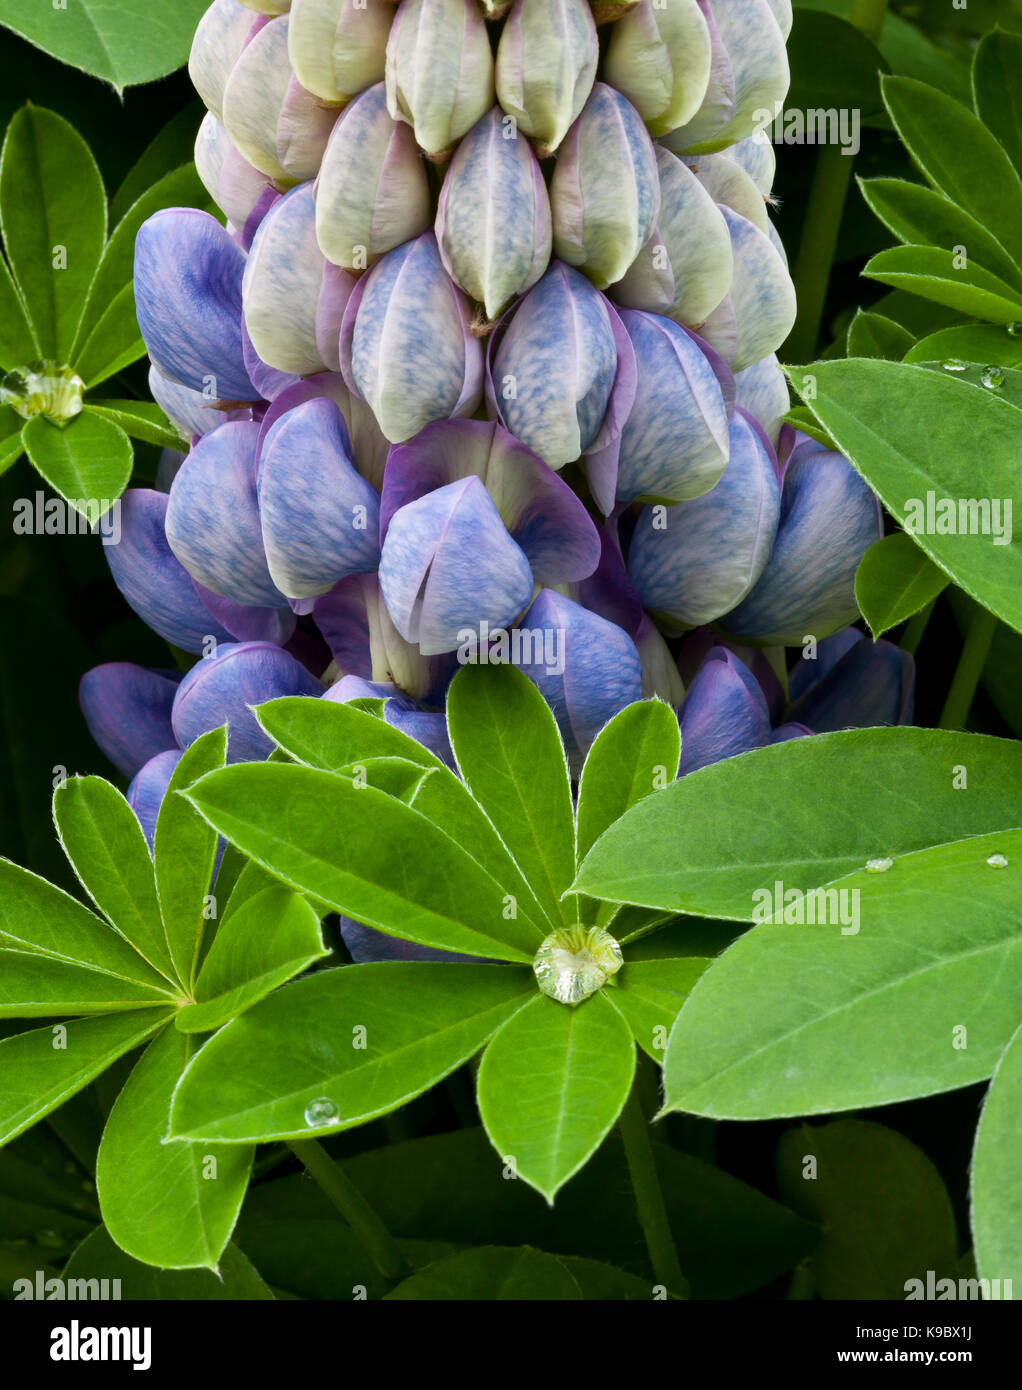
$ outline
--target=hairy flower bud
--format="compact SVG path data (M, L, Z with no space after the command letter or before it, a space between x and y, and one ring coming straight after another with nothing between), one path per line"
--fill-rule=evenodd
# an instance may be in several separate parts
M581 111L592 89L599 55L595 24L587 0L516 0L501 33L496 62L496 96L504 111L515 118L521 130L535 141L541 158L556 150Z
M709 83L712 51L709 27L697 0L673 0L666 6L652 4L652 0L641 0L618 19L612 29L604 66L605 79L622 93L639 112L652 135L660 136L691 120L700 107Z
M481 344L469 329L469 308L464 296L444 270L434 234L429 232L387 253L358 284L348 303L341 329L341 368L349 385L371 405L381 429L390 442L406 441L432 420L470 415L479 403L482 391L483 355Z
M469 296L482 303L488 318L495 319L512 299L532 287L546 270L551 256L552 234L550 204L542 172L529 144L511 120L496 106L462 139L448 169L440 196L435 230L444 264L451 277Z
M358 96L340 115L327 145L316 184L316 229L321 251L333 264L358 272L373 264L381 255L424 232L432 222L432 208L425 166L410 128L404 121L395 121L388 112L384 84L380 82Z
M660 189L654 148L637 112L623 96L605 84L597 81L581 113L566 136L557 159L550 190L555 255L582 270L600 289L620 279L635 259L649 235L660 206Z
M403 0L393 21L386 54L386 86L388 106L392 117L412 124L417 142L432 157L441 157L492 107L494 96L494 65L486 26L475 0Z
M393 5L387 0L365 0L357 6L350 0L292 0L288 39L291 65L299 82L322 101L341 104L384 78L387 40L394 14Z

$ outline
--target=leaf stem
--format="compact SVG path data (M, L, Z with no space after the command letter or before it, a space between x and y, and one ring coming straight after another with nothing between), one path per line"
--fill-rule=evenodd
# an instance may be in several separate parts
M638 1214L655 1278L670 1291L679 1296L687 1294L688 1284L682 1271L670 1226L665 1202L656 1169L654 1154L649 1140L647 1124L639 1100L637 1090L634 1086L617 1122L623 1142Z
M899 645L901 649L911 655L915 656L937 601L936 597L909 619L904 628Z
M815 357L834 257L855 160L837 144L823 146L818 156L811 185L804 226L793 274L798 306L796 322L785 348L786 359L800 363L809 362ZM885 22L888 0L852 0L850 22L875 43Z
M389 1231L373 1208L316 1139L290 1141L288 1145L326 1196L348 1224L384 1277L399 1281L410 1273L409 1267Z
M964 727L999 621L996 615L983 608L977 608L969 623L963 647L940 719L938 727L942 729L960 729Z

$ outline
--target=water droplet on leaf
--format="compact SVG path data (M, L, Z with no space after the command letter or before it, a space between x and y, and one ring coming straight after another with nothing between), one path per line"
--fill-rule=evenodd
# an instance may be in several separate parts
M622 966L621 948L615 938L602 928L577 926L558 930L544 939L533 961L533 969L541 992L559 1002L570 1004L579 1003L601 988Z
M0 378L0 406L9 406L25 420L41 415L62 428L82 411L85 382L69 367L50 361L38 361L9 371Z
M963 372L967 370L968 364L960 359L955 359L951 358L943 361L942 366L945 371L952 372Z
M989 856L986 861L988 866L999 869L1007 867L1008 861L1006 857L998 852Z
M879 857L868 860L865 865L865 871L872 873L883 873L888 871L893 865L893 859L886 857Z
M1010 336L1022 336L1022 321L1015 321L1007 325L1007 331Z
M311 1127L318 1127L330 1124L337 1120L339 1116L339 1107L330 1099L326 1097L320 1097L309 1102L304 1111L305 1123Z
M984 387L995 390L1003 387L1005 380L1004 370L997 366L986 366L981 375L981 381Z

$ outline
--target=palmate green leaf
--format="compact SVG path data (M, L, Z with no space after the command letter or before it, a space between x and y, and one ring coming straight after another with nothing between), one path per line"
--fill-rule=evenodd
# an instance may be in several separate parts
M198 975L195 988L195 1003L184 1006L177 1015L176 1026L182 1033L210 1032L247 1010L273 990L328 953L323 944L318 916L304 899L277 884L257 893L222 924Z
M398 757L430 770L432 775L421 780L412 802L415 809L447 834L511 894L533 920L550 930L556 924L547 920L531 888L487 816L462 781L431 752L404 733L354 705L286 696L258 707L257 718L269 735L293 758L309 766L330 771L350 771L380 757Z
M105 247L89 289L87 299L68 358L73 360L99 321L111 299L126 285L132 283L135 239L140 226L154 213L168 207L205 207L210 201L193 164L189 162L162 177L136 200L118 221Z
M350 778L294 765L240 764L205 776L186 795L221 833L282 881L356 920L411 941L457 952L529 963L540 943L544 932L520 911L514 916L500 884L460 847L415 810L369 786L357 786Z
M652 802L639 804L602 836L583 863L575 886L593 895L675 911L752 922L757 891L782 880L786 888L809 889L855 871L872 858L894 856L1015 825L1020 817L1018 789L1022 781L1022 744L980 735L911 728L883 728L836 732L788 742L734 757L687 775Z
M120 1057L142 1044L172 1016L166 1009L149 1007L126 1013L118 1013L32 1029L0 1040L0 1144L8 1141L64 1103Z
M1022 176L1022 98L1020 94L1018 77L1022 67L1022 36L996 29L983 36L975 51L972 70L972 81L974 105L979 118L992 133L1011 160L1017 172Z
M224 765L226 750L226 728L206 732L184 752L173 773L160 806L153 841L155 880L164 935L174 970L183 983L189 987L195 978L208 909L218 838L214 830L179 793L203 775Z
M55 10L49 5L25 5L22 0L0 0L0 23L59 60L112 84L118 92L127 86L150 82L181 67L187 60L192 37L207 0L174 0L174 4L139 5L136 0L75 0L64 9Z
M503 1025L484 1053L478 1076L478 1103L485 1128L502 1161L552 1203L557 1191L587 1162L613 1126L630 1092L635 1066L635 1047L629 1025L601 991L573 1008L538 994Z
M536 994L532 973L503 966L415 962L359 965L318 972L275 992L217 1033L187 1067L174 1097L170 1133L176 1137L238 1143L303 1138L348 1128L389 1112L435 1084L477 1052L494 1032ZM321 1102L311 1119L305 1115L312 1102Z
M580 861L601 834L633 805L676 779L682 741L677 716L668 704L655 699L633 703L617 714L600 732L591 747L583 767L580 783L578 806L577 853Z
M787 1205L821 1226L823 1235L810 1263L817 1294L824 1299L875 1300L904 1300L909 1279L923 1279L931 1269L938 1279L953 1274L957 1261L957 1236L950 1198L940 1173L921 1150L894 1129L858 1119L843 1119L821 1126L805 1125L787 1132L778 1143L778 1194Z
M77 354L73 365L90 390L129 365L145 356L146 351L137 322L133 285L129 283L122 286L103 308L102 314Z
M785 422L819 442L832 451L836 451L836 445L814 416L811 410L803 406L796 406L789 410L783 418Z
M25 310L21 296L12 278L5 260L0 255L0 369L5 371L11 368L25 365L40 358L41 350Z
M1011 1280L1017 1298L1022 1298L1022 1150L1022 1027L1014 1035L997 1064L984 1104L976 1136L971 1167L971 1219L978 1274L987 1280Z
M875 639L922 609L947 587L949 577L931 561L910 536L902 531L884 537L869 548L860 562L855 579L856 602Z
M847 343L847 356L874 357L900 361L915 341L912 335L902 326L880 314L858 310L849 328Z
M919 546L967 592L1017 630L1022 630L1022 546L993 544L993 534L917 534L913 523L929 492L941 499L1013 499L1018 495L1017 459L1022 413L994 390L916 365L854 359L817 363L806 369L790 369L791 379L838 445L902 525L908 523Z
M0 945L103 971L129 984L165 990L168 980L143 959L130 944L80 903L46 880L7 860L0 860Z
M942 193L993 234L1016 263L1022 264L1022 180L994 136L969 109L936 88L907 77L886 77L881 79L883 96L897 132L927 179Z
M1009 368L1022 368L1022 335L1014 336L1006 332L1002 325L968 324L939 330L921 339L905 354L904 361L908 363L940 363L946 360L956 360L971 363L1000 365Z
M0 949L0 1017L23 1018L99 1014L175 1002L170 993L133 982L116 975L29 952Z
M906 245L939 247L950 257L955 247L965 247L969 262L975 261L1016 290L1022 283L1022 270L996 238L964 210L942 194L926 186L898 179L878 178L859 181L860 189L867 204L878 218Z
M448 692L447 713L451 743L461 774L527 879L549 920L554 923L576 921L577 900L560 901L574 874L575 834L571 791L563 746L553 713L533 683L520 671L509 665L464 666L452 682Z
M24 452L24 447L21 429L18 429L0 439L0 476L19 459Z
M1022 863L1022 831L1013 829L894 857L887 872L858 872L831 883L827 919L834 924L843 904L853 932L836 925L780 925L769 921L742 936L699 980L672 1030L664 1063L666 1108L737 1119L803 1115L886 1104L966 1086L990 1076L1022 1013L1022 923L1018 909L1018 877ZM1008 867L991 867L987 858L1002 853Z
M614 979L618 987L613 994L613 1003L626 1020L637 1043L658 1065L662 1062L668 1035L682 1006L695 983L711 963L710 959L692 956L687 958L628 961Z
M165 448L186 452L189 446L187 441L155 402L128 400L90 400L88 407L90 413L116 425L130 437Z
M1022 312L1022 292L972 261L962 270L954 266L952 252L929 246L897 246L880 252L869 261L862 272L864 276L936 301L967 315L1007 325L1017 320Z
M108 1233L122 1250L140 1261L167 1269L216 1268L235 1224L247 1188L254 1151L253 1146L163 1143L173 1091L197 1043L168 1027L150 1043L115 1102L105 1126L97 1160L96 1180L101 1212Z
M66 855L97 907L125 939L156 969L172 980L175 975L161 916L152 861L140 823L124 797L101 776L72 777L54 792L53 804L55 825Z
M578 1283L565 1264L554 1256L527 1246L515 1247L482 1246L455 1254L429 1265L403 1281L383 1297L392 1301L462 1301L528 1301L537 1300L550 1301L581 1300L582 1294Z
M123 1300L142 1301L189 1301L193 1302L254 1300L273 1301L273 1295L247 1257L235 1245L228 1245L220 1261L218 1275L208 1270L160 1270L134 1260L117 1246L101 1226L85 1239L74 1252L64 1272L65 1280L120 1280L120 1295Z
M88 145L66 120L52 111L28 105L11 117L0 156L0 222L8 261L32 321L43 357L67 363L89 288L106 240L107 205L101 175ZM0 0L0 23L5 1Z
M130 479L134 452L129 438L119 426L95 413L88 406L62 430L40 415L26 422L22 436L24 447L33 465L52 488L91 520L104 513L123 492Z

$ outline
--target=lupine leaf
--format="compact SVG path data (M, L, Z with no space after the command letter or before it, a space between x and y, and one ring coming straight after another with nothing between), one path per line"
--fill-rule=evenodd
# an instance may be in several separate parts
M235 1142L307 1137L351 1127L395 1109L431 1086L475 1054L500 1025L536 993L531 973L501 966L436 963L380 963L321 971L276 991L216 1034L186 1069L174 1098L170 1132L176 1136ZM306 1118L307 1107L320 1100L335 1108L336 1120L321 1112L318 1121Z
M33 1017L55 1017L109 1013L172 1002L171 995L106 972L28 952L0 949L0 1017L24 1018Z
M173 979L174 971L158 902L153 864L139 821L123 796L101 777L72 777L54 792L54 819L65 853L99 910L153 967Z
M1022 858L1022 829L961 840L894 858L887 872L858 871L829 885L828 925L782 925L768 921L742 936L713 965L694 988L670 1036L664 1067L666 1107L729 1119L793 1116L881 1105L965 1086L989 1078L1022 1013L1022 923L1019 918L1017 880ZM1007 867L990 866L989 856L1005 855ZM846 912L848 926L838 925L843 893Z
M170 1027L149 1044L115 1102L104 1129L96 1167L97 1192L106 1229L121 1249L136 1259L165 1269L216 1268L232 1231L247 1188L254 1150L251 1146L162 1143L168 1122L172 1093L196 1043Z
M964 314L1006 325L1018 320L1022 312L1022 292L974 262L962 269L955 269L952 252L928 246L898 246L884 250L873 257L861 271L864 276L936 301Z
M162 989L167 989L167 980L142 958L129 943L80 903L49 882L7 860L0 860L0 945L33 952L71 963L102 970L127 982Z
M936 88L906 77L883 77L882 94L899 136L930 182L995 236L1017 263L1022 263L1022 180L996 139L970 110Z
M442 949L516 961L530 961L542 938L541 929L520 913L512 918L500 885L463 850L415 810L369 786L355 786L350 778L294 765L240 764L205 776L187 794L207 818L236 845L286 883L354 919L394 935Z
M140 7L135 0L76 0L64 10L54 10L47 6L26 6L22 0L0 0L0 22L52 56L112 84L119 91L126 86L150 82L175 70L186 62L192 36L206 5L205 0L178 0L174 3Z
M999 365L1010 368L1022 368L1022 336L1011 336L1001 325L981 324L970 324L942 329L921 339L906 353L904 361L908 363L938 363L954 359L967 362Z
M787 1132L778 1145L778 1188L782 1201L823 1228L823 1236L810 1262L816 1289L821 1299L904 1300L909 1282L933 1271L937 1278L952 1274L957 1261L957 1236L950 1198L939 1172L920 1149L892 1128L856 1119L841 1119L822 1126L805 1125Z
M324 948L317 915L304 899L277 885L258 893L221 925L195 983L195 1003L182 1007L175 1021L179 1030L186 1033L209 1032L239 1015L328 952Z
M855 580L856 601L875 639L923 608L947 587L948 578L905 532L895 532L873 544L860 561Z
M847 346L847 355L857 357L875 357L900 361L915 341L912 336L905 328L882 315L858 310L849 328Z
M681 742L677 716L668 704L658 700L645 700L628 706L614 717L598 734L586 758L581 775L578 804L577 854L580 861L601 834L633 805L676 778Z
M116 425L132 438L181 452L187 452L188 442L155 402L128 400L90 400L87 408L89 412Z
M786 888L809 889L854 871L873 858L900 855L961 838L1012 827L1019 819L1018 790L1022 776L1022 743L978 735L909 728L881 728L835 732L782 743L720 762L685 776L652 802L641 802L601 837L583 863L576 886L592 895L696 914L751 922L756 904L755 892L782 880Z
M119 426L86 408L64 428L60 429L41 415L26 422L22 436L24 447L33 465L52 488L91 520L89 503L93 505L97 513L104 513L123 492L130 479L134 452L129 438Z
M166 1009L147 1008L32 1029L0 1040L0 1143L5 1143L73 1096L117 1059L143 1043L171 1017Z
M996 29L982 36L974 55L972 73L974 105L979 118L992 133L1010 158L1017 172L1022 176L1022 101L1019 90L1018 75L1022 67L1022 36Z
M218 839L216 833L179 792L207 773L224 765L226 746L225 728L208 731L189 746L174 770L158 813L153 843L155 878L163 927L174 969L182 982L189 986L195 977L212 886Z
M578 1283L565 1264L553 1256L526 1246L518 1247L482 1246L455 1254L427 1266L404 1280L383 1297L389 1301L426 1300L433 1301L494 1300L581 1300L582 1296Z
M561 895L570 885L574 869L574 819L565 753L553 713L535 686L523 673L510 666L465 666L449 687L447 709L451 744L466 784L491 820L552 923L575 920L576 904L570 899L562 904Z
M685 1000L697 980L711 963L709 959L693 956L679 959L668 958L644 961L627 961L615 979L617 987L613 995L614 1005L625 1018L636 1041L655 1062L662 1063L668 1035Z
M102 314L79 349L73 365L89 388L93 388L127 366L145 356L146 349L137 324L133 286L130 282L121 287L103 308Z
M87 144L66 120L52 111L28 105L11 117L0 158L0 217L7 258L34 325L42 357L67 364L85 299L106 241L106 196L99 170ZM49 27L58 28L63 17L50 11ZM0 0L0 23L7 1Z
M1017 1030L997 1064L985 1101L976 1136L971 1169L971 1218L978 1273L986 1279L1011 1280L1015 1289L1022 1289L1022 1195L1019 1190L1022 1165L1022 1029Z
M484 1053L478 1076L479 1109L488 1134L504 1163L551 1202L558 1190L585 1164L610 1131L629 1095L635 1067L635 1046L628 1023L602 993L598 993L574 1008L538 995L504 1024Z
M914 522L930 491L939 499L1011 499L1017 494L1017 451L1022 418L1018 409L995 391L922 366L857 359L814 363L810 368L791 370L792 380L841 449L880 497L893 516L912 533L926 553L974 598L1018 630L1022 630L1022 546L994 543L988 520L988 533L973 531L970 512L964 534L929 534L924 515L919 531Z
M160 1270L134 1260L117 1246L102 1226L89 1235L75 1251L64 1272L65 1279L119 1279L122 1299L142 1301L188 1301L193 1302L254 1300L273 1301L273 1295L246 1256L235 1245L228 1245L221 1260L218 1274L205 1270Z

